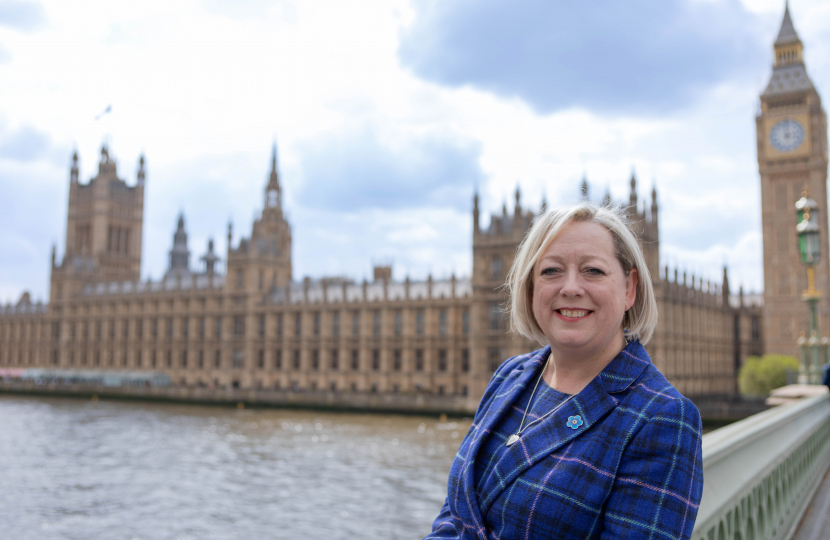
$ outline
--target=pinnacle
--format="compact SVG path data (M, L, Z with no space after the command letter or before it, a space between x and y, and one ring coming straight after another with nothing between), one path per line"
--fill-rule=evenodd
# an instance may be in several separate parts
M800 40L795 30L789 11L788 1L785 6L785 10L780 30L774 45L782 45L784 44L800 42Z

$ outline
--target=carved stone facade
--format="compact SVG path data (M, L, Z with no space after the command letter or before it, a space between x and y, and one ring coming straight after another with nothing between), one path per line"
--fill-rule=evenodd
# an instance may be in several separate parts
M132 267L113 266L123 260L140 265L140 227L125 217L141 216L140 196L145 180L143 157L135 187L128 187L117 175L105 148L102 152L102 172L85 186L78 183L74 159L71 193L97 193L96 206L70 194L69 230L78 232L91 223L97 234L90 244L68 237L66 254L59 265L53 260L51 301L48 306L32 306L26 298L0 315L0 368L98 369L164 371L175 384L191 386L288 389L305 392L370 392L468 396L473 407L496 366L507 357L534 349L535 345L510 334L504 311L503 283L517 247L535 215L522 207L518 190L512 214L505 208L481 228L477 195L474 201L473 278L393 282L391 267L375 267L374 281L358 283L343 278L291 280L291 229L283 215L275 152L264 198L264 208L249 237L234 241L229 225L225 275L216 272L217 256L210 241L202 273L191 270L184 216L179 217L170 254L170 268L160 282L139 281ZM641 238L658 296L662 321L649 348L658 364L684 393L694 395L734 393L737 365L747 353L758 352L761 337L749 331L757 328L761 310L729 294L728 284L721 288L665 272L660 277L657 193L653 191L649 206L637 202L635 177L631 178L630 212ZM137 232L101 234L119 228Z

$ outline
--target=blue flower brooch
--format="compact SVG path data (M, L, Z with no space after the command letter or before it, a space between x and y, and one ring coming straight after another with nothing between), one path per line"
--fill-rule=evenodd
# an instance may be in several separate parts
M566 425L570 428L575 430L584 424L583 420L582 420L580 415L579 415L569 417Z

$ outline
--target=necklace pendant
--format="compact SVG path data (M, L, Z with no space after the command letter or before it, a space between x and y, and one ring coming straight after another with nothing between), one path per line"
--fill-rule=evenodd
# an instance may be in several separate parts
M512 434L508 439L506 443L506 446L510 446L517 442L519 439L519 435L517 434Z

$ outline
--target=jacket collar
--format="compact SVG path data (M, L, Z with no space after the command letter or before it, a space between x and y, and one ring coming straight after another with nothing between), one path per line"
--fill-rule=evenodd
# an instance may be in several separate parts
M529 384L533 384L550 352L549 346L533 353L507 375L480 421L465 460L463 485L472 522L479 536L486 537L481 516L486 513L502 491L527 469L558 450L587 431L620 402L613 394L626 390L643 372L650 363L650 359L639 341L631 341L582 391L567 402L558 410L520 438L510 449L504 458L515 464L499 484L484 487L480 501L475 489L475 459L484 441L493 432L504 415L515 402ZM583 425L573 430L567 426L568 417L578 415L582 418Z
M638 340L633 340L608 364L598 376L601 380L604 387L608 393L618 393L627 389L632 383L638 379L643 372L651 363L650 357Z

